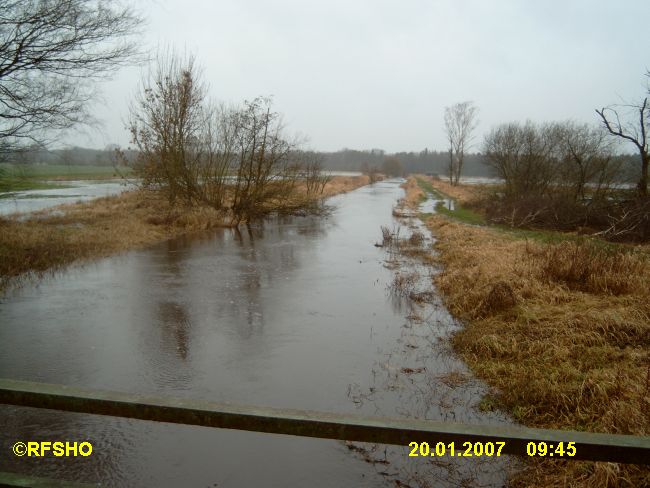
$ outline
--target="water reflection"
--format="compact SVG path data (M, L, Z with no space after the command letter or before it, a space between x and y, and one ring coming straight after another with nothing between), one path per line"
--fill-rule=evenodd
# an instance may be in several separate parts
M430 268L422 265L415 250L430 249L433 240L428 230L416 219L406 218L394 226L402 241L395 240L386 249L386 259L396 276L407 276L409 280L393 280L387 288L394 310L404 316L400 336L391 348L384 350L372 367L372 378L366 388L359 384L349 384L348 397L359 411L382 417L401 417L470 424L511 424L511 419L498 412L484 412L479 409L479 401L487 391L486 386L472 375L468 368L453 353L449 339L460 326L444 307L434 287ZM425 487L432 486L452 487L461 486L503 486L509 471L516 468L516 464L507 455L499 458L410 458L406 463L404 449L389 446L359 443L345 443L366 462L376 467L379 474L399 486ZM419 245L409 244L408 235L416 231L425 237Z
M389 223L393 204L402 194L397 182L390 180L334 198L337 207L327 218L283 217L235 230L219 229L69 269L36 285L18 289L0 299L0 376L110 390L248 404L349 413L364 413L464 420L476 419L469 400L481 386L465 378L466 370L435 345L454 326L442 310L421 308L386 293L394 272L385 267L386 253L373 245L380 236L380 226ZM339 442L160 424L0 407L0 452L8 452L15 440L32 436L91 439L98 455L83 465L64 458L40 463L0 455L0 469L84 481L101 481L110 486L353 486L395 486L395 480L408 479L410 470L425 478L429 472L407 458L408 448L376 449L391 465L361 461ZM386 477L382 470L400 475Z
M189 319L189 314L184 305L178 303L166 302L159 303L158 314L158 323L160 324L163 337L163 342L171 344L170 349L175 350L176 354L183 362L187 362L189 347L189 331L191 327L191 323Z

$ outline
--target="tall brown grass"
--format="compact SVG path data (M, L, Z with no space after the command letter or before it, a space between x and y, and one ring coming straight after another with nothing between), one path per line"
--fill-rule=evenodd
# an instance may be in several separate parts
M648 271L647 264L647 259L624 249L610 248L595 245L587 241L572 242L568 241L553 245L543 246L540 251L536 252L529 249L530 254L539 264L543 276L550 281L564 284L571 289L595 293L618 295L626 293L631 293L647 284L643 272Z
M497 402L520 422L530 426L643 435L650 433L650 419L647 406L650 393L646 379L650 366L650 264L647 254L598 250L590 244L541 244L508 238L493 230L472 228L434 216L427 223L438 239L436 244L444 270L437 278L437 283L452 314L466 321L466 327L453 338L455 348L476 374L498 389ZM650 471L646 468L587 463L538 463L512 481L515 486L561 485L568 478L574 486L599 486L604 476L608 477L608 486L639 486L650 481Z
M453 339L454 348L475 373L496 389L491 403L511 413L518 422L535 427L642 435L650 435L650 254L647 247L629 247L606 245L596 241L549 243L519 239L496 229L467 226L434 214L426 223L436 238L437 260L444 270L434 278L448 309L466 325ZM650 468L608 463L534 461L510 481L511 486L650 486Z
M420 187L415 179L416 178L411 177L404 183L400 186L405 190L405 195L401 202L405 206L412 208L416 208L419 203L426 198L426 194Z

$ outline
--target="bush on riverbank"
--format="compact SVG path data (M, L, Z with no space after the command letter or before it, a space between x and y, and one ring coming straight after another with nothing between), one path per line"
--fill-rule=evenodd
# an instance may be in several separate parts
M578 202L558 196L527 195L514 198L500 194L498 188L494 188L492 192L488 192L470 202L471 208L483 214L489 223L515 228L542 229L598 235L613 242L633 242L641 243L650 241L650 200L641 200L633 198L626 198L626 192L620 192L614 197L607 199L592 199L586 202Z
M159 54L156 64L144 79L132 105L128 126L136 152L133 168L143 188L161 192L173 204L181 200L185 205L208 206L224 212L232 226L277 212L282 213L319 211L317 201L330 177L321 171L321 158L313 152L301 150L297 141L286 136L281 115L273 110L271 98L260 97L245 102L239 107L214 104L210 99L207 85L203 80L193 57L171 52Z
M579 231L598 234L612 241L645 242L650 239L650 202L644 192L620 189L620 183L626 181L628 171L621 158L616 157L613 142L605 129L568 122L538 124L529 122L504 124L494 128L485 138L484 149L486 155L485 162L504 181L499 191L475 204L488 218L490 222L516 227L543 228L567 231Z
M172 205L166 197L158 192L139 190L82 203L60 206L34 213L27 220L20 220L10 217L0 217L0 291L13 279L26 273L39 273L58 268L74 261L104 256L190 233L230 224L225 215L209 206L185 205L180 201ZM368 176L335 176L325 186L322 195L308 197L320 199L327 196L349 191L368 183ZM309 200L302 200L301 206L309 205ZM296 198L306 199L308 196L298 194Z

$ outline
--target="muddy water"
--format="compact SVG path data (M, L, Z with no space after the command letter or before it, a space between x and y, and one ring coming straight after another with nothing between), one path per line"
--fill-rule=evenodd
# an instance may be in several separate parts
M391 209L402 193L396 181L388 181L333 198L336 208L328 218L279 218L238 232L222 229L199 236L175 240L66 271L11 292L0 299L0 377L65 384L82 387L260 405L480 423L508 422L497 414L479 412L476 405L485 390L450 353L447 338L456 326L435 296L429 273L414 260L373 245L381 239L380 225L391 225L406 235L416 227L415 221L392 221ZM502 461L408 459L409 449L347 444L342 442L170 425L0 406L0 470L117 486L395 486L397 479L405 486L455 486L462 480L500 487L505 470ZM89 440L94 452L89 458L17 458L10 454L14 441ZM397 272L418 274L408 292L390 290ZM411 297L429 292L429 303L417 304Z

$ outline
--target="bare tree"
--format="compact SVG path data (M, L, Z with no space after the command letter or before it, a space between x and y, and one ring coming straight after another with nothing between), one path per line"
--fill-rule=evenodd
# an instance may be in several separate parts
M294 152L293 157L300 168L300 178L304 183L306 194L309 197L313 195L322 195L326 185L332 178L331 173L323 171L323 161L324 159L322 155L311 150L299 150Z
M317 200L329 178L321 172L320 158L314 153L299 151L297 144L285 137L280 114L272 111L271 99L260 97L236 107L217 106L208 98L208 86L201 81L201 73L191 55L181 55L170 51L160 55L150 74L143 81L139 92L131 108L129 126L133 143L138 151L135 168L144 186L164 191L172 205L180 200L188 204L204 204L229 214L231 224L235 226L275 211L315 210Z
M286 139L280 114L271 110L272 102L269 97L259 97L253 100L245 102L243 108L235 112L233 119L237 159L235 164L236 175L232 205L235 226L242 221L262 216L269 212L270 204L277 208L283 206L296 189L296 181L301 171L300 163L291 157L298 148L296 143Z
M527 226L531 225L570 230L580 227L596 229L605 229L602 234L615 235L608 228L615 229L618 237L624 233L631 239L645 238L647 225L639 217L644 209L640 206L630 206L611 198L614 184L621 180L621 159L614 157L614 143L603 128L578 124L571 121L537 124L528 121L524 124L517 123L503 124L494 128L486 136L484 145L485 161L504 181L505 191L502 196L491 200L486 210L491 220L515 226Z
M473 133L477 126L478 122L478 108L470 101L465 101L445 108L444 120L445 124L445 128L450 149L449 177L452 184L458 184L462 171L465 151L470 147L473 137Z
M557 186L568 188L574 201L586 201L586 189L588 188L592 201L601 199L612 186L616 179L621 177L621 161L614 158L614 144L603 128L568 121L555 124L558 137L561 164L558 174Z
M543 195L551 187L558 172L559 166L558 150L559 134L556 128L550 125L538 125L529 121L524 124L516 123L503 124L494 128L485 136L484 149L486 156L485 161L505 183L505 189L507 197L517 197L529 195Z
M159 54L154 67L143 81L130 110L129 128L133 143L139 152L134 167L145 186L163 189L172 204L178 199L183 199L188 203L200 201L220 210L224 197L225 179L228 172L235 140L228 118L229 114L218 111L208 99L207 86L201 79L201 74L193 56L167 51Z
M360 166L359 171L360 169L361 173L368 176L370 184L376 183L379 179L379 170L376 166L372 166L365 160Z
M399 177L403 176L404 172L403 166L399 158L395 156L386 156L382 165L381 170L386 176L393 177Z
M87 109L89 103L96 95L96 81L105 78L119 67L134 59L138 52L135 37L143 20L131 8L112 0L0 0L0 148L6 152L25 142L45 142L51 130L65 129L93 120Z
M600 110L596 110L608 132L612 135L628 141L634 144L640 155L641 171L637 186L637 191L640 198L647 198L648 194L648 169L650 160L650 156L648 152L648 142L647 135L649 128L648 126L650 117L648 113L650 109L648 97L645 97L642 102L634 105L626 105L617 108L609 107L605 107ZM630 122L626 123L621 122L619 112L620 108L633 112L637 119L635 123Z
M516 198L532 196L550 195L567 197L574 201L584 201L587 187L592 198L597 197L610 188L613 182L620 174L620 161L614 161L612 143L607 140L605 130L585 124L580 125L570 121L541 124L535 124L529 121L524 124L515 123L503 124L492 129L485 138L484 151L486 155L485 163L493 169L505 182L507 196Z

